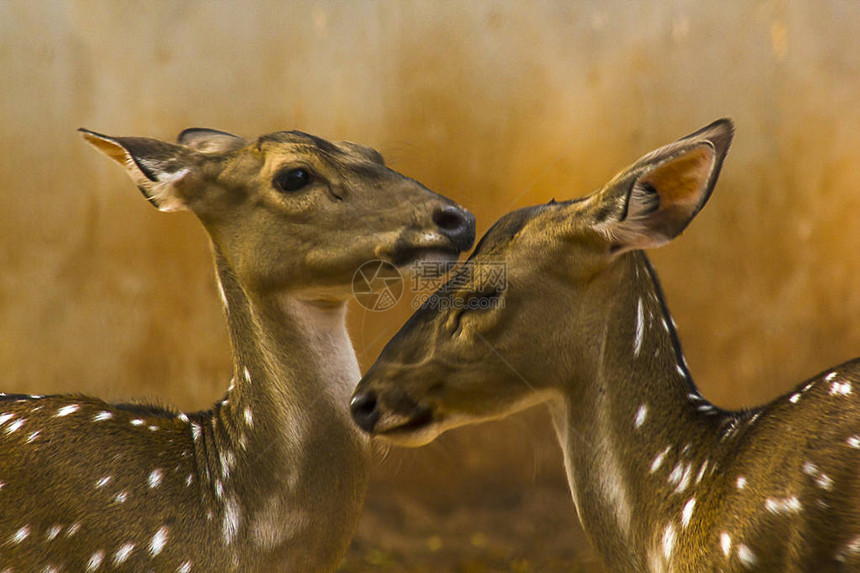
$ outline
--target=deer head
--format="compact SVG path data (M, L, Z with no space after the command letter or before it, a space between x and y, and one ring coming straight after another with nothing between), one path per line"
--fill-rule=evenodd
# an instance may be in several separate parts
M198 217L244 288L257 292L289 292L310 298L346 298L356 268L368 260L382 259L400 266L422 257L436 257L453 260L474 241L474 217L465 210L417 182L386 167L381 154L370 148L350 142L335 143L297 131L276 132L249 142L235 135L208 129L183 130L175 144L140 137L111 137L80 129L87 141L123 167L146 198L161 211L190 210Z
M623 269L635 250L659 246L679 235L708 200L732 138L733 124L725 118L639 159L598 191L582 199L525 208L505 215L486 233L472 255L446 285L426 302L393 338L359 384L352 401L353 418L364 431L402 445L420 445L433 439L440 433L458 425L503 416L562 393L574 401L581 388L597 375L600 354L606 347L607 320L621 292L625 290ZM506 281L490 268L503 264Z

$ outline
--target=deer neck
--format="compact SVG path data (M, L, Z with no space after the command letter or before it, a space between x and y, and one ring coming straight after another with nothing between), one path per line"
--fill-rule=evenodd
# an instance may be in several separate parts
M685 507L705 473L713 470L716 462L706 452L714 452L718 410L701 397L690 377L654 272L643 252L634 252L624 255L607 277L608 283L592 285L612 293L600 321L600 337L587 352L589 356L568 375L561 402L554 409L554 423L563 447L567 474L579 516L596 547L612 567L627 570L661 569L655 565L671 552L683 526L679 507Z
M287 561L296 554L295 546L325 539L332 547L317 547L300 555L341 555L354 529L364 498L368 473L369 441L356 430L348 415L347 406L352 389L360 377L359 367L345 325L346 302L320 304L281 293L269 295L247 294L226 259L215 246L214 251L220 293L228 320L233 356L233 378L226 398L216 404L212 413L211 430L206 433L219 455L208 454L216 497L223 488L216 480L230 477L237 505L242 507L248 534L260 550L283 553ZM323 536L311 534L320 528L328 533ZM248 471L241 473L243 457Z

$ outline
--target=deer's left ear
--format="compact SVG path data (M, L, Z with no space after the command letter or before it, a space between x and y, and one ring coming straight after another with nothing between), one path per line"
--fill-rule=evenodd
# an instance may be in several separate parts
M78 129L85 140L97 149L122 166L147 199L161 211L174 211L187 209L187 202L182 192L183 184L188 182L189 176L200 167L196 152L183 146L164 142L155 139L135 137L111 137L83 129Z
M658 149L641 158L591 198L594 228L608 238L612 252L619 253L627 250L651 248L664 244L680 234L705 204L711 193L732 140L733 124L729 119L721 119L667 146Z

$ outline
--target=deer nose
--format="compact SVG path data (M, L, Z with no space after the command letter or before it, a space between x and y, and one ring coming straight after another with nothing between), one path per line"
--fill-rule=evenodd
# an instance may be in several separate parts
M436 208L432 214L432 220L436 225L441 233L452 241L454 247L461 251L469 249L473 244L475 237L475 216L466 210L452 205L444 205Z
M363 391L354 395L350 404L350 410L354 421L361 429L368 433L372 433L374 427L380 416L379 410L377 408L377 395L372 391Z

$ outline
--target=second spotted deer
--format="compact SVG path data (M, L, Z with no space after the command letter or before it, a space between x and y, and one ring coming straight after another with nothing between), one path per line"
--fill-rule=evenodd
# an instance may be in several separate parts
M233 378L225 398L206 411L184 413L143 405L115 405L88 396L0 396L0 569L3 573L124 571L193 572L329 572L337 566L357 523L367 487L369 443L351 424L346 402L361 374L345 326L346 305L354 272L366 260L382 259L400 266L427 256L451 260L474 242L474 219L466 210L385 166L380 154L370 148L346 142L334 143L301 132L277 132L250 141L218 131L194 129L182 133L177 144L137 137L110 137L83 130L84 139L121 165L150 202L163 211L188 209L200 220L211 239L219 290L228 322L233 354Z
M407 322L361 381L352 401L353 418L366 432L396 444L416 446L431 441L441 432L463 424L503 416L540 402L548 403L563 451L570 488L582 524L609 571L693 572L712 571L860 571L860 359L833 367L763 406L740 411L723 410L704 398L693 383L654 271L642 249L660 246L680 234L705 204L715 184L734 132L730 120L720 120L685 138L646 155L596 193L583 199L537 206L507 214L488 231L463 269ZM491 273L474 272L473 267L501 261L507 266L507 283L500 286Z

